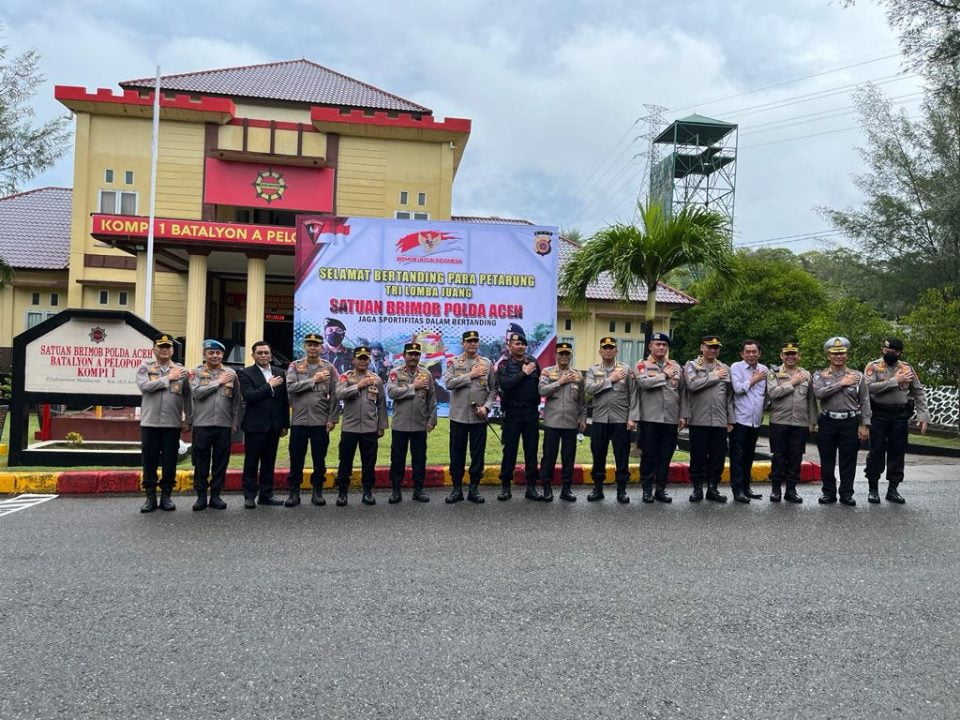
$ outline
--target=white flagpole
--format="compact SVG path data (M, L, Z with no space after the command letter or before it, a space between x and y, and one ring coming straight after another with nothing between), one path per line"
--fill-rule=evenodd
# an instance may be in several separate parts
M152 296L154 272L154 233L156 182L157 172L160 105L160 68L159 64L156 68L156 76L153 109L152 138L152 155L149 211L146 260L147 264L145 296L145 320L150 323L152 312Z

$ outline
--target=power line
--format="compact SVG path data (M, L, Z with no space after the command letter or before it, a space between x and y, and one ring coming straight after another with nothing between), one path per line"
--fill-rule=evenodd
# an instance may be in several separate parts
M736 98L814 78L819 77L844 70L877 62L900 56L900 52L833 68L813 74L779 82L726 96L705 101L668 109L670 111L675 112Z
M750 126L747 131L741 134L740 138L762 134L800 125L805 125L822 121L850 115L858 111L857 106L851 106L836 112L832 110L786 118L757 126ZM889 99L903 102L922 99L923 93L913 93L911 94Z

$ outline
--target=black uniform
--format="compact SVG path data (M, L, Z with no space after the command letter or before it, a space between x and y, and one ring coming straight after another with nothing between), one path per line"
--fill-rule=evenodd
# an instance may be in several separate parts
M520 362L511 356L501 361L497 371L497 383L500 389L501 407L504 417L502 427L503 455L500 472L500 477L503 493L509 495L514 476L519 442L522 436L525 468L526 496L532 499L542 499L536 487L539 480L537 457L539 438L539 382L541 371L533 356L525 355ZM523 365L533 362L537 367L528 375L523 372Z

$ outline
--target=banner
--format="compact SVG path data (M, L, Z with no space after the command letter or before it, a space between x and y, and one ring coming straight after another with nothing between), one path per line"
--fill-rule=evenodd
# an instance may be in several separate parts
M314 212L329 212L333 206L334 171L330 168L320 167L303 167L226 161L208 157L205 162L204 203Z
M403 344L413 341L422 343L422 361L438 382L439 412L446 415L450 395L441 383L446 362L461 352L461 334L467 330L477 330L481 336L480 353L496 362L506 355L506 336L514 332L526 336L529 353L545 363L552 362L556 339L558 228L529 225L300 216L297 229L294 335L295 354L301 354L304 335L315 332L325 338L323 355L343 372L352 365L352 348L363 343L373 350L372 368L385 379L391 366L402 363Z

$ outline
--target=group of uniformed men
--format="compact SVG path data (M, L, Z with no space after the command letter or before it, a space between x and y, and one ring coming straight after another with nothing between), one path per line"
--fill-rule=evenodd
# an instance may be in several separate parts
M903 478L908 423L915 409L922 433L928 421L923 388L914 370L901 359L903 341L891 337L883 343L882 355L862 372L847 367L848 339L833 336L824 345L830 366L812 373L799 365L800 350L794 341L782 345L779 366L771 369L759 362L762 347L755 340L743 340L740 361L728 366L717 359L722 344L717 336L703 336L699 356L683 366L669 358L670 337L660 332L650 336L648 357L633 368L617 360L617 339L605 336L599 343L600 362L582 373L571 366L572 345L556 343L557 364L541 370L521 333L510 334L507 355L496 365L479 354L479 332L471 330L462 334L463 353L449 360L442 380L450 395L450 471L453 487L445 501L450 504L464 500L463 476L469 474L467 501L484 503L479 487L484 467L489 414L499 394L502 417L501 501L510 500L518 452L522 441L527 500L553 501L552 483L559 453L562 501L576 502L572 486L576 442L587 426L587 397L592 397L591 443L593 488L586 500L602 501L608 449L613 448L617 501L628 504L630 433L640 427L642 502L673 502L665 487L680 428L689 428L691 501L727 502L719 487L729 443L730 479L734 500L744 504L761 497L749 485L759 428L769 409L772 461L770 501L803 502L795 490L808 433L818 427L823 503L855 504L853 485L859 441L870 438L866 468L869 503L879 503L879 478L887 467L887 501L904 503L897 489ZM393 400L389 503L399 503L409 447L415 502L430 502L425 492L427 436L437 425L437 393L433 376L421 363L420 343L405 344L402 365L390 370L386 382L370 368L371 352L365 345L353 349L352 368L342 372L322 356L323 339L314 333L305 336L305 357L290 364L285 373L273 366L270 345L262 340L252 345L253 364L236 373L222 364L224 346L216 340L203 341L203 364L190 371L172 361L173 339L165 333L154 340L155 360L141 364L136 379L143 396L141 416L145 501L140 511L175 510L171 497L181 430L193 428L195 510L220 509L232 434L241 426L245 434L244 505L299 505L307 445L312 456L311 503L322 507L329 434L341 419L336 505L345 506L357 449L361 459L362 504L372 505L377 443L388 427L386 396ZM278 440L290 431L289 497L282 501L272 494ZM545 430L541 458L537 463L541 397Z

